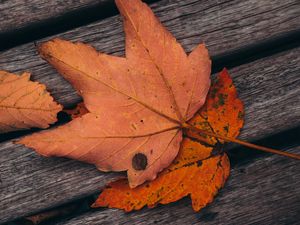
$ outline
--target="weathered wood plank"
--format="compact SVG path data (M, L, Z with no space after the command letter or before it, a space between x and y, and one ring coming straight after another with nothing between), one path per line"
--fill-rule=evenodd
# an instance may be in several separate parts
M221 54L228 50L233 50L243 46L299 28L297 21L298 14L297 1L273 1L269 3L255 0L241 1L201 1L189 0L185 1L174 0L170 1L162 1L152 6L165 25L172 31L188 51L201 40L205 41L213 55ZM22 147L18 147L7 141L0 146L1 196L0 212L1 217L0 221L11 219L49 207L54 206L93 192L110 178L99 173L91 166L67 160L57 159L45 159L37 156L29 150ZM297 110L299 111L299 92L296 87L299 86L299 49L272 57L268 60L261 60L244 66L242 71L238 67L232 71L240 93L247 106L246 128L242 136L248 139L256 139L271 133L279 132L298 125L299 117ZM43 61L37 55L33 44L28 44L0 53L0 68L15 72L29 70L33 72L33 78L48 85L49 89L60 102L66 105L72 105L79 100L74 91L60 76ZM116 16L60 35L68 39L85 41L93 44L98 50L119 55L123 55L123 35L120 18ZM249 75L248 81L245 75Z
M112 4L113 0L82 0L78 1L74 0L60 1L59 0L47 1L31 0L30 2L25 0L0 0L0 12L1 18L0 29L0 33L4 33L9 32L15 30L19 30L25 27L31 26L35 24L57 18L67 14L73 13L77 10L82 9L89 7L89 8L96 7L100 9L101 5L104 5L109 3Z
M66 202L80 196L88 195L96 190L95 185L100 186L105 185L105 182L111 179L114 175L111 173L99 173L93 166L71 160L59 158L44 158L39 156L28 149L21 146L17 146L10 142L1 145L0 150L0 223L12 219L22 216L31 212L35 212L49 206L55 206L62 202Z
M199 0L163 0L150 5L156 14L167 27L183 45L188 52L196 45L200 42L204 41L208 47L212 56L220 55L220 54L254 44L265 39L272 38L282 35L300 28L299 20L300 12L299 1L295 0L290 0L284 1L278 0L270 1L248 0L244 1L232 0L215 0L211 1ZM33 72L33 79L46 84L56 99L64 105L69 106L79 101L79 98L69 84L62 79L52 68L37 55L36 49L33 42L0 53L0 68L6 70L13 72L20 72L26 70ZM58 36L75 41L77 40L89 43L102 52L119 55L124 55L124 36L120 16L114 16L89 25L75 29L59 35Z
M24 147L14 145L12 142L0 143L0 174L1 178L0 187L0 222L2 222L42 210L49 207L55 206L97 191L100 187L111 179L116 174L107 174L99 172L92 166L65 159L49 158L45 158L38 156L30 150ZM250 140L262 138L270 134L282 131L299 125L300 118L299 112L300 92L299 88L300 82L300 57L299 48L290 51L281 53L268 58L264 58L235 68L230 71L241 98L245 102L246 118L246 124L241 136L245 139Z
M67 221L57 223L57 225L96 224L138 224L142 225L159 224L225 224L231 225L240 224L262 224L266 225L277 224L299 224L300 214L299 210L300 206L300 165L298 161L272 155L270 156L258 159L253 164L248 164L240 165L231 170L230 178L225 186L211 204L198 213L193 212L189 199L180 200L179 202L164 206L160 206L154 209L149 209L145 208L138 212L126 213L120 210L114 209L101 209L83 214ZM296 147L292 147L288 150L295 153L300 151L300 146Z

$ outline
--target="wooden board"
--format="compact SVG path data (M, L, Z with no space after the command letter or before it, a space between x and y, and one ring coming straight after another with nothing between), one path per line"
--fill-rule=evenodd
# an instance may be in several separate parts
M228 1L164 0L151 5L157 15L189 52L200 41L205 41L212 55L217 56L251 45L255 45L266 39L271 39L299 29L299 12L298 1L294 0L283 1L275 0L271 3L264 1L255 0L237 1ZM16 146L10 142L0 143L0 222L7 221L73 200L95 192L96 190L115 175L100 173L92 166L66 159L46 159L38 156L30 150L20 146ZM246 126L242 134L243 138L251 140L257 139L298 126L299 116L299 78L299 48L232 69L233 76L241 97L245 101L247 114L246 121ZM34 43L29 43L0 53L0 68L14 72L29 71L33 72L33 79L45 83L55 98L66 106L71 106L80 100L71 86L37 55ZM75 29L59 35L67 39L84 41L93 44L99 51L120 55L124 55L124 37L120 16L114 16L89 25Z
M249 224L298 224L300 213L300 165L298 161L272 155L267 157L259 158L253 163L240 165L231 170L231 175L226 185L219 193L212 203L198 213L193 212L189 198L182 199L178 202L163 206L162 205L154 209L149 209L145 208L138 212L126 213L120 210L114 209L100 209L77 216L75 218L57 223L58 225L97 224L137 224L141 225L160 224L207 224L211 225L216 224L228 225ZM295 153L300 151L300 146L292 146L288 150Z
M193 0L177 1L167 1L165 0L157 4L164 7L157 7L153 5L157 12L162 12L161 9L166 11L174 9L173 18L180 17L180 14L185 13L191 15L199 13L199 9L207 15L200 15L206 19L202 21L190 20L190 23L199 23L203 26L210 26L215 22L220 23L222 19L224 25L221 30L235 32L240 26L246 27L250 25L248 22L256 18L257 31L272 34L295 29L291 25L300 25L296 23L299 11L296 0L290 0L283 2L278 0L270 2L265 1L249 0L242 2L236 0L230 1L208 1L203 0L197 1ZM30 0L30 4L27 0L9 0L11 1L0 0L0 6L1 23L0 26L0 34L11 32L15 30L20 30L34 25L38 23L47 23L58 18L74 14L70 19L76 20L76 16L81 18L88 17L98 11L98 14L104 14L108 12L106 6L113 6L113 0L85 0L77 1L73 0L61 1L57 0L49 1ZM239 19L232 23L226 23L223 16ZM265 26L266 30L260 30L260 26ZM274 23L268 23L268 20L274 20ZM86 15L83 15L75 12L82 12ZM165 18L169 18L168 13ZM276 26L277 31L273 30ZM150 0L145 2L154 2ZM223 37L227 36L225 32ZM211 16L206 18L208 14ZM251 18L249 21L247 17ZM221 27L214 27L218 29ZM193 32L197 32L195 29Z
M92 166L71 160L55 158L44 158L37 155L32 151L24 147L15 145L9 141L0 144L0 169L1 173L0 192L0 222L6 221L64 203L95 192L117 174L107 174L99 172ZM299 89L300 81L299 77L300 71L299 65L300 61L300 48L281 53L268 58L261 59L235 68L230 71L241 98L245 102L246 118L246 122L245 129L243 129L241 137L248 140L259 139L267 136L270 134L283 131L299 125L299 101L300 91Z
M1 18L0 29L0 51L4 50L45 37L78 27L118 14L118 10L113 0L82 0L78 1L74 0L67 0L63 1L55 0L50 1L40 0L33 0L29 1L23 0L0 0L0 14ZM154 2L158 0L144 0L147 2Z
M269 39L277 37L296 30L300 28L299 20L300 14L299 0L289 0L285 1L277 0L272 1L272 5L269 1L251 0L240 1L238 0L229 1L225 0L200 1L196 0L163 0L151 5L155 13L174 35L188 52L199 43L204 41L208 47L212 56L218 56L247 46L256 44ZM67 106L73 105L80 100L74 90L45 62L37 55L36 49L34 43L29 43L0 53L0 68L6 70L13 72L20 72L25 70L33 72L32 78L46 84L51 92L58 101ZM124 55L124 36L120 16L114 16L64 33L57 36L75 41L79 40L91 44L102 52L119 55Z
M10 1L0 0L0 13L1 17L0 30L0 34L12 31L17 30L23 29L29 26L51 20L54 20L67 14L75 13L77 11L81 9L90 8L96 8L100 11L101 6L108 4L112 4L113 0L83 0L79 1L73 0L61 1L57 0L47 1L32 0L29 2L25 0L8 0Z

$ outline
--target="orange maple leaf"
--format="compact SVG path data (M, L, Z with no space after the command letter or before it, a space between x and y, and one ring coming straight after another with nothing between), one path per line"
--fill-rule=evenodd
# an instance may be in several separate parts
M42 56L60 72L77 90L83 98L85 106L89 112L56 129L39 133L23 138L18 142L34 149L39 153L45 156L63 156L95 164L100 171L127 171L129 182L132 187L142 184L147 180L153 180L158 172L170 165L178 153L182 139L183 124L190 119L204 103L210 84L210 73L211 63L207 50L203 44L198 45L188 56L176 40L162 25L147 6L139 0L116 0L117 5L124 19L124 27L126 35L126 58L100 54L91 47L81 43L73 43L59 39L52 40L41 45L39 49Z
M217 192L224 184L229 175L230 165L227 155L223 152L222 141L206 136L202 136L205 140L206 144L204 144L188 137L184 138L183 143L178 155L172 164L161 173L156 180L144 184L133 189L130 188L126 179L122 179L111 183L102 192L92 207L109 207L123 209L126 211L139 210L144 206L153 207L159 204L167 204L178 200L188 195L191 195L193 210L198 211L212 201ZM223 70L211 88L205 105L190 122L199 128L223 135L229 137L236 137L243 125L243 104L237 97L237 93L227 70ZM188 131L189 136L199 135Z
M26 72L20 76L4 71L0 71L0 133L10 132L18 130L28 129L32 127L46 128L57 120L57 114L62 108L60 105L53 101L53 99L47 91L45 85L30 81L30 74Z

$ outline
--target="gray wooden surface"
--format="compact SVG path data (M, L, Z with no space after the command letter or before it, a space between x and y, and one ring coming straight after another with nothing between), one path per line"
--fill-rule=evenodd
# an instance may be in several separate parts
M24 147L15 145L10 141L0 144L0 169L1 173L0 194L0 222L2 222L42 210L46 208L55 206L69 201L95 192L117 174L107 174L99 172L92 166L66 159L40 157L30 150ZM239 96L244 101L246 114L245 119L245 126L240 137L247 140L260 139L268 135L283 131L299 125L300 120L299 116L299 102L300 92L299 88L300 82L300 67L298 66L300 62L300 48L298 48L240 66L230 70L235 84L238 89Z
M188 52L201 41L205 42L213 56L218 56L222 54L277 37L300 28L299 20L300 14L299 1L295 0L279 1L281 0L265 1L253 0L237 1L215 0L211 1L181 0L163 0L151 5L155 12ZM42 158L30 150L7 141L0 144L0 223L56 206L93 193L109 180L116 175L100 173L93 166L65 159L51 158ZM255 140L299 126L300 118L299 110L300 106L300 80L299 76L300 70L300 49L298 48L234 68L230 70L241 97L246 106L246 124L241 137L248 140ZM0 68L14 72L31 71L34 79L46 84L51 92L58 101L66 106L72 106L80 100L71 86L65 81L45 62L37 54L34 43L29 43L0 53ZM78 40L90 43L102 52L119 55L124 55L124 37L120 16L114 16L109 18L57 35L74 41ZM291 174L289 167L297 169L292 165L292 161L287 161L278 156L274 156L278 163L287 170L286 174ZM281 188L276 191L278 202L285 197L285 189ZM242 195L243 190L249 192L247 184L238 186L236 195ZM250 219L251 215L242 212L242 208L247 206L246 202L241 207L239 217ZM254 172L248 182L256 184L255 174L260 178L258 172ZM282 207L282 213L294 213L292 209ZM176 208L183 219L186 209ZM192 219L198 215L190 213L187 217ZM165 211L172 210L174 206L166 206ZM296 192L300 191L299 186L292 186ZM166 213L153 210L153 217L156 211L159 215ZM208 213L208 218L214 217L215 213ZM128 216L124 216L121 221L128 220ZM240 200L236 200L236 211ZM115 218L119 218L121 214L117 212ZM265 185L266 190L274 190ZM224 211L224 216L231 211ZM256 161L248 166L255 165ZM279 182L284 182L283 177Z
M270 38L282 35L286 33L300 28L300 9L298 0L289 0L285 1L277 0L269 1L251 0L239 1L215 0L209 1L187 0L183 1L179 0L163 0L151 5L157 15L184 47L188 52L199 43L204 41L208 47L211 55L214 56L260 42ZM33 79L44 83L59 102L67 106L73 105L80 100L74 90L44 61L37 54L34 43L29 43L0 53L0 68L6 70L13 72L20 72L26 70L31 71ZM124 35L120 16L114 16L95 23L66 32L57 36L75 41L79 40L91 44L102 52L119 55L124 55Z
M300 195L299 191L300 181L300 165L298 161L272 155L258 159L254 163L240 165L231 170L231 174L228 181L225 186L218 194L213 203L198 213L192 211L190 200L186 198L175 203L159 207L155 209L149 209L145 208L138 212L126 213L120 210L114 209L99 209L56 224L58 225L72 225L87 224L91 225L102 224L137 224L141 225L160 224L176 224L180 225L185 224L220 224L229 225L252 224L274 225L285 224L299 224ZM300 151L300 146L293 146L286 150L296 153Z
M0 0L0 12L1 18L0 29L0 33L4 33L10 31L21 29L28 26L32 26L34 24L48 20L52 20L56 18L75 11L81 9L88 7L99 7L113 0L79 0L81 1L73 0L66 0L62 1L58 0L46 1L33 0L29 1L25 0Z

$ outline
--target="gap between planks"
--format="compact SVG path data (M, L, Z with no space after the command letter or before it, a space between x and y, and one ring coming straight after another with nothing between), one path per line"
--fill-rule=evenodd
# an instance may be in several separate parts
M276 0L271 4L263 1L255 0L248 0L241 2L237 0L229 1L224 0L204 1L188 0L184 1L176 0L163 0L150 5L154 11L164 24L174 35L189 53L198 43L205 42L214 61L214 70L218 69L224 66L232 67L236 60L249 57L248 60L255 60L259 52L265 50L261 48L255 48L255 46L266 46L267 40L275 40L279 37L283 37L277 46L282 44L287 34L299 34L300 26L298 22L300 18L300 8L294 7L298 0L290 0L286 1ZM48 88L54 98L67 107L73 106L81 100L72 87L45 62L38 56L34 43L29 43L24 45L2 52L0 56L0 68L12 72L20 73L24 71L28 71L32 72L32 79L44 83ZM101 52L117 55L124 55L124 35L120 16L118 15L60 34L57 36L74 41L82 41L92 45ZM293 42L300 35L292 35ZM274 49L276 44L269 46L269 49ZM54 37L50 37L41 41L49 40ZM249 54L252 50L254 46L255 51ZM273 14L267 14L272 10ZM242 52L238 51L242 48Z
M268 38L276 37L300 28L297 22L298 16L297 1L292 0L283 2L278 0L272 4L257 0L237 1L201 1L191 0L183 1L175 0L167 1L163 0L152 5L158 16L169 29L179 40L187 51L191 50L198 42L205 41L213 57L251 45ZM114 175L106 174L105 178L91 166L65 159L45 159L38 156L26 148L13 146L10 142L0 144L1 176L2 181L1 186L3 191L5 187L5 199L1 197L0 212L0 221L5 221L49 207L59 205L94 192ZM247 105L247 122L242 137L249 140L258 138L298 126L294 121L300 121L297 114L299 98L299 93L297 89L299 85L299 48L297 48L235 68L231 70L235 84L238 86L240 95ZM53 69L37 56L33 42L1 53L0 58L0 67L15 73L30 69L33 73L33 79L45 83L49 88L54 97L67 106L73 105L80 100L68 83L63 80ZM98 50L119 55L124 54L124 36L119 16L115 16L69 31L58 36L73 40L79 40L93 44ZM6 173L2 172L4 167ZM274 120L279 122L274 124ZM15 181L10 180L14 177Z
M74 0L64 1L57 0L47 1L31 0L29 4L23 0L11 0L0 2L0 9L1 20L0 29L0 51L4 50L23 44L53 35L91 23L105 18L113 16L118 14L118 11L113 0L84 0L78 1ZM159 0L145 0L149 3L154 2Z

